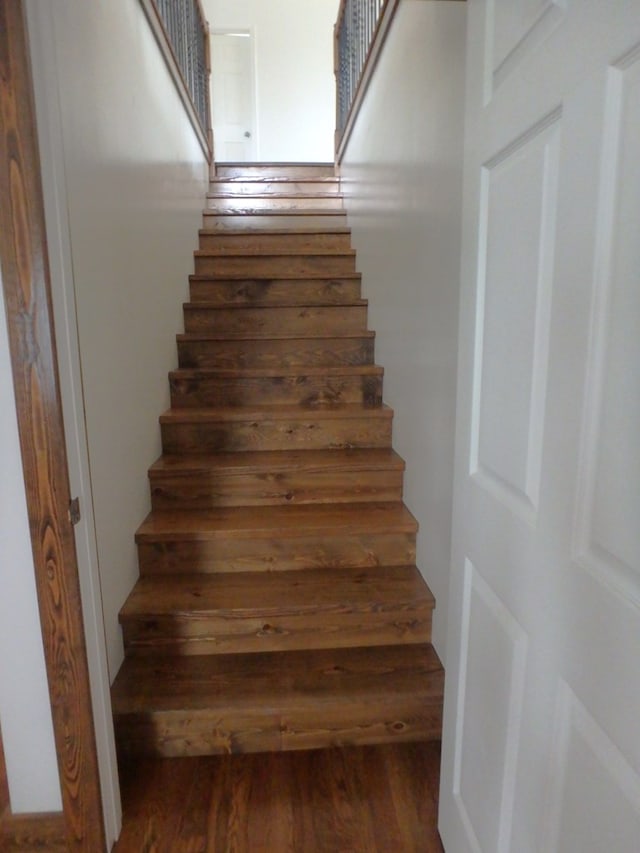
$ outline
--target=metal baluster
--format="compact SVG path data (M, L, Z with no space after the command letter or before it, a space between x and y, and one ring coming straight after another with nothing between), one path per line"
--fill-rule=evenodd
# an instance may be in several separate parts
M153 0L162 22L170 45L203 129L206 131L208 124L208 95L207 91L208 77L206 57L206 29L196 0Z
M371 49L380 19L386 7L388 0L347 0L342 7L341 16L337 25L337 81L336 85L338 130L341 134L345 127L355 96L357 88Z

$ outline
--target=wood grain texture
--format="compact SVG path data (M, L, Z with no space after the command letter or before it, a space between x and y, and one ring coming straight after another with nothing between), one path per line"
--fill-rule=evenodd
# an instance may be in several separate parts
M415 563L417 523L406 507L397 502L372 504L332 504L259 507L231 507L205 511L152 513L139 528L136 536L141 574L153 574L203 572L291 571L303 569L361 568L379 565L406 565Z
M231 195L236 196L251 195L258 195L265 197L283 195L307 196L315 194L334 195L340 195L340 179L335 176L310 176L302 177L289 175L245 176L233 178L226 176L217 176L210 181L209 196L214 198L220 195Z
M179 534L172 539L144 540L138 544L138 555L141 575L196 571L201 572L292 571L303 569L350 567L355 570L376 565L402 565L416 562L416 532L379 532L374 529L365 533L352 533L338 531L329 538L322 532L316 533L301 531L297 537L279 537L275 532L272 536L216 538L209 540L181 539Z
M137 657L126 658L111 690L120 754L150 754L170 756L317 748L339 745L440 739L442 719L443 668L431 645L414 644L397 646L216 655Z
M264 305L292 304L307 305L351 302L360 298L361 288L361 274L353 273L342 277L310 276L304 278L244 277L236 278L220 276L190 276L190 295L192 300L214 302L223 305L245 304Z
M440 751L438 743L403 744L289 753L174 759L139 759L124 766L121 776L124 814L123 831L113 853L139 853L143 850L165 853L333 853L337 851L368 853L444 853L437 831L437 815Z
M394 503L377 503L373 504L356 504L345 507L333 505L314 507L308 506L257 508L230 508L198 512L151 513L136 532L137 543L182 540L201 541L232 539L246 539L249 534L255 539L268 538L289 538L297 539L312 535L328 538L342 534L369 534L373 531L380 533L417 532L417 522L405 506Z
M347 226L332 226L327 222L324 228L300 227L296 229L243 229L221 231L201 229L199 233L199 248L204 251L255 254L262 254L276 251L283 252L312 253L325 250L346 251L351 250L351 232Z
M280 505L390 501L401 500L404 464L391 449L350 449L327 451L284 451L161 457L149 470L153 510L169 510L185 508L204 509L226 506Z
M262 339L249 336L234 339L210 336L177 335L179 367L183 368L240 369L263 368L289 368L315 366L354 366L372 364L374 359L374 336L372 332L364 332L354 335L337 336L333 335L305 337L284 336Z
M183 368L169 373L169 380L172 406L177 408L196 407L217 407L271 405L293 405L311 409L320 406L355 403L371 407L382 405L382 390L383 368L373 365L363 365L319 368L315 367L302 368L218 370L199 368Z
M195 274L207 274L214 273L220 275L234 274L249 277L260 275L275 277L280 275L301 276L309 274L322 274L326 276L339 276L356 271L355 254L354 250L342 250L337 251L327 250L316 250L312 253L307 252L269 253L247 255L243 253L233 254L226 252L216 252L212 250L194 252Z
M100 793L74 538L67 512L70 498L53 329L50 287L31 80L23 10L21 0L0 0L0 247L17 413L33 554L64 812L68 850L99 851L105 849Z
M292 230L326 227L330 229L336 227L347 227L346 211L319 210L311 208L306 210L268 210L258 214L229 213L219 214L214 211L203 211L203 228L214 231L245 230L261 229L269 231L284 228Z
M0 822L0 849L5 853L33 853L40 850L49 851L53 853L67 853L71 849L67 842L66 824L64 813L54 813L7 815Z
M273 178L278 176L304 178L324 177L328 178L335 177L335 168L333 162L267 162L253 163L225 161L216 164L215 173L215 178L234 178L261 177L268 176Z
M162 654L216 654L385 645L430 641L433 598L416 568L411 566L383 567L360 570L309 570L294 572L210 574L203 573L140 578L119 613L127 655Z
M191 302L184 306L185 329L187 333L203 334L221 332L231 335L235 332L241 333L245 336L254 335L278 335L285 331L292 336L331 332L336 335L366 331L367 309L365 301L354 305L345 304L329 306L290 306L249 307L235 306L227 308L205 303Z
M268 196L258 195L236 195L232 193L209 195L206 200L206 209L214 211L218 213L239 212L250 214L266 210L298 210L319 209L337 211L343 210L343 197L338 194L314 193L309 192L304 195L289 193L272 194Z
M2 736L2 732L0 727L0 825L6 813L10 808L10 800L7 775Z
M257 451L342 449L353 448L387 448L391 447L392 411L386 407L366 408L353 404L346 404L341 406L319 408L312 410L286 406L246 408L236 407L224 409L172 409L160 416L160 423L163 452L168 454Z

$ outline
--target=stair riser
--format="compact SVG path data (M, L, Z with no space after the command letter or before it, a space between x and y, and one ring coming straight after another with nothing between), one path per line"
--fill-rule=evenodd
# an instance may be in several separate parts
M386 743L439 740L442 732L442 695L433 695L416 690L411 696L381 696L366 709L359 705L334 707L320 702L315 710L268 715L255 712L216 713L214 718L207 712L158 711L152 714L124 715L116 720L116 734L119 753L130 755L152 755L160 757L173 757L326 748L351 745L358 746Z
M374 354L374 338L360 338L355 338L273 340L227 341L178 341L179 366L185 368L239 369L250 368L292 368L314 366L353 366L373 364Z
M303 307L240 308L205 308L187 304L184 311L186 333L204 334L211 333L236 333L269 335L282 333L295 334L302 336L331 332L335 334L352 333L366 331L367 321L367 306Z
M335 227L347 227L346 213L331 213L321 214L310 212L306 213L302 212L294 213L254 215L218 215L212 212L203 214L203 228L209 230L222 231L242 229L259 229L263 230L286 229L324 228L329 230Z
M231 423L161 423L162 444L164 453L199 453L259 450L288 450L346 448L382 448L391 446L391 418L366 417L343 419L339 417L315 419L311 411L306 419L287 419L251 421L235 421Z
M296 210L315 209L339 211L343 210L343 198L338 195L309 196L299 195L294 195L287 197L263 196L259 195L251 196L229 196L207 197L205 205L206 209L215 211L222 214L226 212L240 212L252 214L257 211L272 210Z
M263 619L175 614L128 620L122 625L125 649L127 656L169 654L192 655L202 654L255 653L309 649L348 648L363 646L385 646L409 643L429 642L431 634L431 608L408 605L404 608L386 612L373 608L361 611L295 615L279 615L267 621Z
M361 284L359 279L338 279L310 279L290 280L284 279L226 280L192 281L190 285L190 293L192 301L208 301L221 304L271 304L294 303L306 305L349 302L360 298Z
M244 406L271 404L278 405L300 405L306 407L331 404L361 403L368 407L378 407L382 402L382 375L338 376L334 377L306 376L301 374L292 376L219 378L214 376L186 379L170 378L171 405L178 408Z
M194 474L190 476L154 475L151 479L152 506L154 510L209 509L230 506L265 506L402 500L402 470L342 471L327 472L298 470L289 472L237 474Z
M251 196L258 195L264 196L286 194L293 195L300 194L319 193L329 195L338 193L340 189L340 181L334 177L329 177L322 179L309 178L270 180L266 178L251 178L231 180L218 176L218 178L210 183L209 195L214 196L222 194L247 195Z
M253 257L245 255L195 256L195 274L200 275L241 275L247 277L276 277L280 275L297 276L314 275L339 276L355 272L355 256L351 254L321 255L261 255Z
M328 569L350 567L357 569L381 565L398 566L415 564L417 535L413 532L368 532L360 534L321 535L274 538L257 537L253 535L242 538L220 537L214 540L194 541L177 539L173 541L146 541L138 543L138 559L141 575L188 573L229 573L255 571L288 571L324 568Z
M256 177L260 178L279 177L310 178L321 177L335 177L335 168L333 164L323 163L275 163L257 164L235 163L217 163L216 168L216 178Z
M200 249L204 251L227 251L232 254L280 251L307 251L311 253L325 249L333 249L337 251L348 251L351 247L351 238L350 233L334 232L312 234L306 233L275 233L271 234L259 233L244 234L210 233L201 232L199 240Z

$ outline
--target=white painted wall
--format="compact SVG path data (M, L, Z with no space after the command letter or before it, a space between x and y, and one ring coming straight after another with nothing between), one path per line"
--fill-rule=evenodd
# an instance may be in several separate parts
M208 174L206 161L162 58L138 0L84 2L80 0L56 0L52 31L57 67L48 70L56 75L73 284L77 320L95 523L110 676L114 677L124 656L117 613L138 575L134 532L149 510L147 468L160 453L158 416L169 404L167 373L176 363L175 334L182 328L181 303L185 299ZM84 494L85 511L92 512L91 497Z
M12 810L17 813L33 811L58 811L62 807L37 600L14 397L4 301L0 298L0 587L0 715Z
M419 521L418 564L435 596L434 645L444 661L449 574L455 406L460 243L465 29L466 4L445 0L402 0L340 166L347 208L365 296L370 299L370 326L376 330L376 361L385 367L384 398L395 410L393 443L406 462L405 501Z
M257 159L263 161L334 161L335 104L335 80L333 72L333 28L340 0L208 0L202 0L211 30L249 30L254 35L257 114Z

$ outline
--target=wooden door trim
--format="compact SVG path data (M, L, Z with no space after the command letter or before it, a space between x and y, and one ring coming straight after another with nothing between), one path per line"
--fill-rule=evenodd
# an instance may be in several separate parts
M16 844L23 835L25 820L47 832L63 821L66 850L96 852L106 849L75 543L68 512L70 493L56 355L43 202L29 54L22 0L0 0L0 254L18 424L30 531L63 807L62 815L14 816L5 808L3 826L13 825Z

